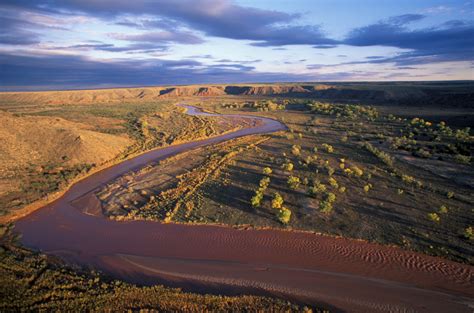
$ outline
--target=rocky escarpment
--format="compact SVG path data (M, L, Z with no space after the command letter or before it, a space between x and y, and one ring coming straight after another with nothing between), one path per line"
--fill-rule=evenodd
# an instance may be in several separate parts
M445 85L432 83L349 83L309 83L255 84L223 85L198 85L159 87L127 88L92 90L57 91L45 92L6 92L0 93L0 106L18 103L44 104L53 105L78 104L118 103L126 101L153 101L164 98L183 97L249 96L263 96L301 97L328 100L380 102L395 102L400 103L413 102L431 105L450 105L466 107L474 107L474 95L472 83L460 82L456 84Z

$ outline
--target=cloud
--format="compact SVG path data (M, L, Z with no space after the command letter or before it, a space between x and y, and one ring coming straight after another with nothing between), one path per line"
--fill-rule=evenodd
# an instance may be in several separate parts
M204 40L190 32L184 31L162 31L158 32L152 32L137 34L133 34L113 33L109 34L110 37L116 39L120 40L137 42L148 43L168 43L193 44L199 44L204 42Z
M40 55L0 53L0 90L33 90L83 88L96 88L106 86L136 86L174 84L234 83L240 82L275 81L308 81L315 77L304 75L294 75L286 73L268 73L256 72L253 67L239 64L222 64L206 66L197 61L188 59L180 60L169 60L155 59L135 60L125 59L110 61L93 60L78 56L70 55Z
M421 20L425 16L418 14L405 14L407 15L398 16L370 25L352 30L342 43L354 46L387 46L410 50L393 57L381 58L373 58L369 63L377 63L394 62L399 65L424 64L429 63L451 61L465 61L474 59L474 23L470 21L452 20L435 27L416 29L407 28L408 24Z
M52 46L45 49L50 50L65 50L86 51L91 50L113 52L141 53L162 52L168 51L168 47L167 45L152 43L137 43L131 44L124 46L117 46L113 44L110 44L99 42L95 43L84 43L68 46Z
M446 6L442 5L438 5L440 6L430 7L423 10L422 9L422 13L431 14L439 14L451 12L454 9L451 7Z
M0 25L2 25L2 30L0 33L0 44L19 45L28 45L35 44L40 42L40 36L37 32L30 30L37 26L39 26L34 23L20 19L17 14L10 15L9 13L2 10L0 13Z
M241 40L248 40L255 41L253 45L262 47L271 46L296 45L306 44L311 45L318 45L335 44L334 40L327 38L318 26L305 25L301 26L290 25L301 16L297 14L291 14L283 12L240 6L229 0L157 0L153 1L143 0L110 0L94 1L72 0L55 0L31 2L24 0L15 1L4 0L12 5L32 7L36 9L63 10L85 13L97 17L108 19L119 18L124 20L117 22L123 25L138 27L151 28L155 27L169 29L164 21L174 21L172 28L176 29L182 25L202 32L210 36ZM124 14L139 16L145 15L154 17L150 20L136 21L130 21L122 18Z

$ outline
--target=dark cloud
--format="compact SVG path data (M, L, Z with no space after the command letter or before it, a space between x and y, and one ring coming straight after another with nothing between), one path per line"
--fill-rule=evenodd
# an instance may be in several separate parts
M417 29L408 28L407 24L422 19L423 15L413 14L409 14L387 19L378 23L355 29L351 31L343 43L348 45L359 46L388 46L412 50L393 57L380 58L378 57L369 57L371 63L380 63L393 62L400 65L422 64L447 61L465 61L474 59L474 23L471 21L450 21L436 27Z
M220 59L215 61L215 62L220 63L230 63L247 64L258 63L262 61L261 59L247 60L239 60L224 59Z
M137 43L131 44L124 46L117 46L113 44L109 44L98 42L93 43L87 43L68 46L55 46L47 48L49 50L86 50L92 50L112 52L128 52L139 53L164 52L168 50L168 46L166 45L151 43Z
M175 84L224 83L271 81L309 81L312 77L304 75L293 75L285 73L261 73L254 71L254 67L237 64L230 64L206 66L194 60L179 60L175 61L154 59L140 60L119 60L112 62L102 62L71 55L16 55L0 53L0 90L32 90L109 87Z
M335 44L320 44L322 45L317 45L313 46L313 48L318 49L330 49L335 48L338 46ZM335 40L334 42L336 42Z
M124 14L139 16L143 15L154 16L152 20L139 22L126 20L118 21L123 25L138 27L151 28L155 27L160 28L170 26L165 22L170 20L176 23L175 28L179 25L185 25L190 28L201 31L207 35L232 39L257 41L252 45L259 46L274 46L306 44L311 45L330 45L336 42L326 37L317 26L294 26L290 24L301 16L297 14L290 14L277 11L246 7L238 5L229 0L183 0L179 1L165 0L150 1L146 0L109 0L95 1L73 0L55 0L30 2L24 0L14 1L6 0L6 2L14 5L48 9L59 9L80 12L103 18L121 18Z
M13 16L4 10L0 10L0 23L1 27L0 38L0 44L19 45L26 45L35 44L40 42L40 35L36 32L32 31L31 29L39 26L35 24L28 21L24 21L13 14Z

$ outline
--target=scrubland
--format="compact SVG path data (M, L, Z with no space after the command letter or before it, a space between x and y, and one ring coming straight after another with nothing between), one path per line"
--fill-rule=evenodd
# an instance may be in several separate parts
M175 103L188 103L215 113L265 116L276 119L286 124L289 130L270 134L249 136L186 152L112 181L97 192L104 216L117 220L149 220L162 222L223 224L238 227L295 229L378 242L474 265L474 193L473 142L472 129L474 113L469 83L423 84L396 83L391 85L377 84L327 84L275 86L228 86L128 89L114 91L31 93L5 93L0 95L0 209L3 220L41 199L47 199L84 175L154 148L215 136L250 125L247 120L188 116ZM2 237L0 256L2 310L99 310L111 307L126 310L153 308L161 310L303 310L280 300L250 296L231 297L191 294L159 286L141 287L117 281L87 270L68 267L59 260L22 248L7 230Z

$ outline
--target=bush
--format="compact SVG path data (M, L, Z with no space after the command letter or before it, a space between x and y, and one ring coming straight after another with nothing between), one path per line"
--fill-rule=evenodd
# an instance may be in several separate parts
M456 162L463 164L470 164L471 160L471 158L472 157L459 154L456 154L454 158Z
M364 192L368 193L373 186L371 185L373 184L368 183L370 184L367 184L363 187L364 191Z
M271 205L273 209L281 209L283 205L284 201L283 197L278 193L276 192L273 197Z
M331 186L337 189L339 186L338 187L338 182L332 177L330 177L328 181Z
M290 176L287 181L287 183L290 189L296 190L299 186L300 185L300 181L299 177L294 176Z
M357 177L361 177L364 173L362 169L361 169L356 166L352 166L351 168L353 172Z
M259 207L263 198L263 193L257 191L255 195L251 198L251 205L254 207Z
M291 214L292 212L288 209L284 207L282 207L279 211L278 215L278 219L279 219L281 223L286 224L287 224L290 222Z
M292 148L291 152L292 152L293 155L297 156L301 155L301 146L297 145L293 145Z
M263 174L268 175L272 174L272 169L269 167L265 167L263 170Z
M474 240L474 228L471 226L467 227L464 231L464 237L470 240Z
M335 152L334 151L334 149L331 145L324 143L323 142L322 147L325 148L326 152L331 153Z
M270 178L269 177L265 177L261 179L259 183L260 188L264 190L267 188L270 182Z
M432 221L439 223L440 222L440 218L438 214L436 213L429 213L428 216L428 218Z
M380 160L387 165L391 167L393 166L393 158L388 154L378 149L371 144L367 142L366 141L363 145L363 147L374 155Z
M294 167L293 163L289 162L287 164L286 162L283 166L283 168L287 171L292 171Z
M448 213L448 209L445 205L441 205L438 211L440 214L444 214Z
M310 195L316 195L316 194L325 192L327 188L326 187L323 183L322 185L319 181L316 181L313 186L309 188L309 191Z
M261 179L259 183L259 188L255 191L255 195L251 198L251 205L254 207L258 207L261 205L261 201L263 200L265 190L266 190L270 182L270 178L269 177L265 177Z
M319 208L322 213L327 214L331 213L333 209L333 203L336 199L336 195L333 193L327 193L325 197L325 200L320 202L320 204Z

